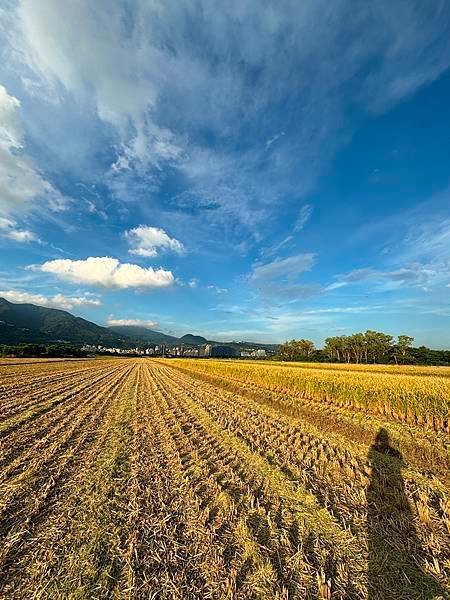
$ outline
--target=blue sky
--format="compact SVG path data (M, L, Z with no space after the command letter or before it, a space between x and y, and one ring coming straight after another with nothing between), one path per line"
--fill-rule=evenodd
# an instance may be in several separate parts
M6 0L0 8L0 295L16 302L30 302L63 308L99 323L143 323L170 333L196 332L214 339L247 339L278 342L293 337L307 337L320 344L325 337L373 328L395 334L410 333L420 345L450 347L450 5L444 1L327 2L320 0L268 2L159 1L110 1Z

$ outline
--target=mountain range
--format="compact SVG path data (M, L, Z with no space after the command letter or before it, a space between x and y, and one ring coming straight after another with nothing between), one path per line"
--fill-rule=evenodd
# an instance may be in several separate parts
M220 343L209 340L199 335L187 334L180 337L173 336L157 331L138 326L118 326L104 327L60 309L49 308L32 304L14 304L0 297L0 344L16 344L24 342L45 343L52 343L63 342L77 345L86 344L120 347L132 347L137 345L174 344L198 346L208 343ZM277 345L246 342L228 342L235 346L251 345L253 347L274 349Z

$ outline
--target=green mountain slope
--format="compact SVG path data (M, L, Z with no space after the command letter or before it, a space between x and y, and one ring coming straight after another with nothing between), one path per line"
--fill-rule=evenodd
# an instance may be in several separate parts
M95 324L82 318L74 316L63 310L48 308L31 304L14 304L0 297L0 343L7 344L16 344L22 342L48 342L63 341L78 344L87 343L120 346L129 345L131 341L107 328Z

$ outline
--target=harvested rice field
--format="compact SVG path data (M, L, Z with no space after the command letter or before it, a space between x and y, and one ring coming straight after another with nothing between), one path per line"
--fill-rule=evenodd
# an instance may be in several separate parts
M359 367L214 360L112 359L82 360L1 360L0 369L0 599L207 599L428 600L450 597L450 368Z

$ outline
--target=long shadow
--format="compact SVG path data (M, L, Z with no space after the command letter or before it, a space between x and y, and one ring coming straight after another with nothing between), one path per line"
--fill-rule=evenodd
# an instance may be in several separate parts
M368 453L368 458L372 468L371 480L367 492L367 527L369 554L368 575L368 600L429 600L441 598L449 598L448 592L429 574L424 571L423 564L425 556L420 544L413 521L413 515L405 490L402 469L405 465L400 452L391 445L388 432L384 429L380 429Z

